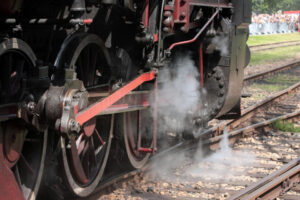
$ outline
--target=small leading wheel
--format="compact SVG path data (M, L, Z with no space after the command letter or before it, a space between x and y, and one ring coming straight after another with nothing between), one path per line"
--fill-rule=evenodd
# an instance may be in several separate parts
M128 159L132 167L137 168L141 168L145 165L149 158L151 154L150 150L152 149L153 143L153 130L154 132L153 114L148 110L139 110L141 111L128 112L123 114L123 123L124 141Z
M106 165L110 150L114 123L114 115L106 115L104 116L97 116L83 125L83 129L80 134L69 137L61 137L60 142L62 153L63 166L68 185L72 193L78 196L85 197L92 193L97 186L102 177ZM97 94L109 91L110 70L107 63L109 62L109 55L103 43L99 37L95 35L86 33L78 33L67 39L58 55L56 62L56 66L60 68L66 67L75 71L78 79L82 81L90 96L89 101ZM62 80L61 77L57 77L57 78Z

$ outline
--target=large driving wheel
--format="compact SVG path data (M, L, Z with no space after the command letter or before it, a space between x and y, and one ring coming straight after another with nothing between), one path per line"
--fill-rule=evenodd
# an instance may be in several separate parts
M123 125L124 141L127 154L128 160L131 166L135 168L142 168L147 162L150 156L153 145L153 138L154 126L153 113L148 110L139 110L141 111L128 112L123 114Z
M60 138L60 143L62 151L62 162L68 185L72 193L78 196L84 197L92 193L98 184L102 177L107 161L110 150L114 123L114 115L105 115L96 117L84 124L82 132L78 135L74 135L68 138L63 136ZM90 96L89 101L97 94L109 91L110 70L108 66L109 55L103 43L99 37L92 34L82 33L71 36L64 44L56 61L56 66L62 68L66 67L75 71L78 79L83 81L85 87L88 91Z
M18 120L4 121L0 125L0 135L3 147L3 154L5 165L11 169L15 176L15 178L23 194L24 198L32 200L36 198L40 185L44 168L44 163L46 154L47 138L47 130L43 133L27 128ZM2 105L7 104L20 102L32 94L30 90L26 89L26 81L31 79L35 65L36 58L30 47L23 41L15 38L11 38L3 41L0 45L0 61L1 65L0 70L0 88L1 90L0 101Z

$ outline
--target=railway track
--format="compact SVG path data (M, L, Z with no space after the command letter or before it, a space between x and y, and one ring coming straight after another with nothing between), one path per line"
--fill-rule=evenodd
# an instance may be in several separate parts
M250 75L244 78L244 85L247 85L249 82L257 80L261 80L262 79L273 75L279 73L293 68L298 67L300 66L300 61L296 61L296 62L291 63L281 66L278 67L273 69L261 72L256 74Z
M292 159L300 155L300 147L298 143L300 136L291 133L287 135L282 133L267 132L269 125L273 122L280 119L294 119L300 117L300 110L294 113L289 114L227 133L228 141L226 143L235 145L232 151L227 147L222 150L224 143L224 136L218 136L204 140L201 146L206 146L213 150L217 150L217 153L212 155L213 159L202 157L203 161L199 162L195 162L194 157L184 157L187 155L195 155L196 143L192 144L181 144L180 151L168 152L168 158L155 157L145 169L138 171L132 172L123 176L127 181L125 185L123 183L123 189L118 189L108 196L103 196L103 199L117 198L132 199L136 198L149 199L172 199L176 198L191 199L225 199L231 195L235 194L238 190L246 187L254 182L276 170ZM155 163L166 164L176 157L181 163L172 163L173 167L168 166L167 171L174 172L173 179L171 174L156 174ZM214 166L222 166L224 169L218 172L219 168L214 168ZM239 162L235 165L232 165L227 162ZM227 170L229 170L230 177L226 177ZM158 170L166 170L163 166ZM243 163L242 168L240 165L240 159ZM232 168L237 170L228 169L228 165ZM120 181L117 187L122 185ZM125 179L120 179L124 183ZM223 156L220 160L220 155ZM221 151L219 151L221 145Z
M286 120L300 117L300 112L299 111L283 115L278 113L275 118L273 113L272 117L265 115L265 120L259 123L256 120L248 121L259 113L268 113L268 110L272 105L280 100L281 103L294 94L300 89L300 82L284 90L279 92L268 98L242 111L242 115L238 120L224 121L200 134L197 138L202 141L202 145L209 147L210 150L216 150L220 148L220 143L223 137L224 128L226 128L228 135L227 134L229 144L234 144L243 138L251 136L255 133L263 132L264 134L270 130L270 124L278 120ZM108 180L99 187L96 194L92 199L98 199L99 191L102 195L117 188L118 188L122 185L130 185L130 182L141 182L145 181L142 175L140 175L150 170L153 163L167 155L171 154L175 152L185 151L188 149L194 149L198 146L198 141L184 141L186 142L181 142L175 146L160 153L153 157L151 162L145 168L124 173L122 175L118 175ZM153 194L145 194L150 198L158 198L169 199L167 197L159 195L153 193L151 187L146 190ZM277 71L281 71L290 67L297 66L298 63L291 66L285 66ZM143 196L144 192L133 190L133 193L138 193L138 196ZM273 138L273 135L267 135L263 137ZM266 73L263 73L262 77L266 77ZM257 78L259 76L253 76L253 79ZM249 137L246 141L251 139L253 137ZM262 136L258 135L257 140ZM295 105L290 107L295 109ZM102 198L106 199L105 194ZM270 74L275 72L273 70ZM279 165L274 168L277 169ZM251 81L251 78L247 79ZM286 111L290 113L290 110ZM228 197L228 194L224 196ZM269 173L265 174L265 176Z
M265 44L261 45L250 46L250 50L253 52L267 50L281 47L294 46L299 45L300 43L300 41L296 41L298 40L295 41L281 42L269 44Z
M292 161L278 170L254 184L248 187L232 196L229 200L244 199L274 199L281 196L281 199L300 199L300 190L299 192L300 184L299 186L300 180L300 156L298 158ZM284 194L291 189L295 192L292 195L288 194Z

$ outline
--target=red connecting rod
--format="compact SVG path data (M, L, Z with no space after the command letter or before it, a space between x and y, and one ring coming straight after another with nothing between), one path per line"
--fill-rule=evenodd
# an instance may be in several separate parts
M87 108L80 112L76 114L75 119L80 125L84 125L83 124L97 115L115 103L129 93L145 82L153 80L155 77L155 72L153 69L152 71L145 73L142 74L138 77L124 86L113 93L107 97L91 105Z

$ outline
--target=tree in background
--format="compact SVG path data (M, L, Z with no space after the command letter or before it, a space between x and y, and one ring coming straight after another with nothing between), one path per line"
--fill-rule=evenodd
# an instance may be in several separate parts
M285 11L292 10L300 10L300 0L281 0L283 1L275 0L252 0L253 10L254 12L261 13L273 13L278 11L279 10Z

